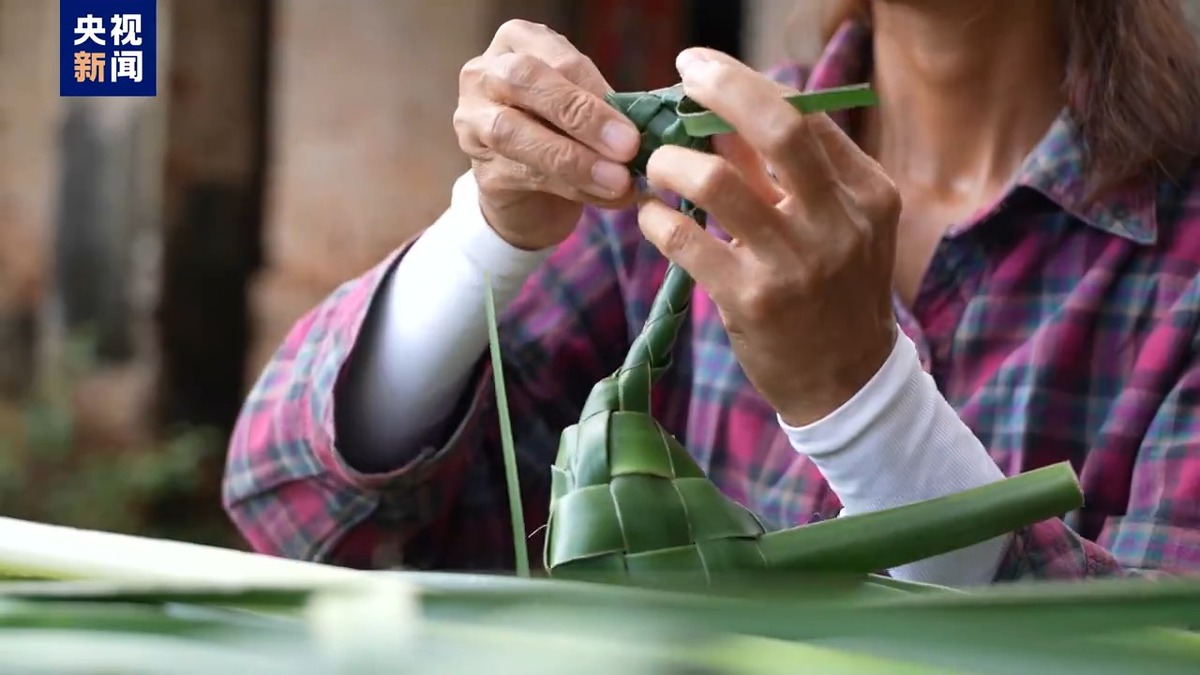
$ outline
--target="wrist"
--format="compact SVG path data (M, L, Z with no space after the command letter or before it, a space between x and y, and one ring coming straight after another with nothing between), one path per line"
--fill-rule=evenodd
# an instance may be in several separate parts
M515 249L528 253L539 252L554 248L569 235L582 212L583 206L561 200L556 203L550 195L535 195L528 193L509 195L487 194L480 192L478 196L477 207L484 221L498 236Z
M491 276L493 283L502 285L521 284L552 252L552 247L529 250L513 245L491 226L482 210L482 201L472 173L468 170L454 183L450 207L445 215L421 239L444 239L447 246L466 261L478 274Z
M778 421L798 451L810 457L817 458L840 453L848 448L861 444L864 436L879 432L879 421L892 417L891 413L904 403L904 397L915 388L921 389L928 375L923 372L915 344L901 332L897 331L897 338L890 353L884 363L867 383L838 408L821 418L804 425L790 424L780 413Z
M893 321L876 339L864 343L860 349L835 363L831 363L822 383L805 385L806 390L795 401L779 407L777 411L780 421L789 427L795 428L804 427L817 423L845 407L878 378L889 362L895 360L901 334Z

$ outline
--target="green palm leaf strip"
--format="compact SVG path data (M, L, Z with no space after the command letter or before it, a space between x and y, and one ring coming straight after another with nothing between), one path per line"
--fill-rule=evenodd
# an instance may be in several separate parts
M687 451L651 414L652 385L670 364L675 339L686 318L695 283L683 269L670 264L641 331L633 341L621 367L595 385L582 408L579 421L563 431L552 475L551 504L542 562L553 576L626 583L691 575L698 583L711 584L722 574L751 570L774 570L870 574L975 544L1080 507L1083 498L1072 469L1063 463L962 493L894 509L770 532L758 517L720 492ZM711 152L711 135L732 130L726 122L685 96L680 85L654 91L610 94L607 101L630 119L642 133L641 149L629 165L634 175L643 178L650 155L665 144ZM806 113L827 112L876 103L869 86L856 86L786 96L793 106ZM678 208L704 226L707 214L684 199Z
M498 415L501 429L501 439L512 528L516 570L519 576L529 577L530 571L528 551L524 537L526 531L519 484L519 477L505 386L493 289L489 279L485 279L486 311L489 339L489 346L496 394Z
M852 108L873 106L878 103L877 94L866 84L857 84L809 92L792 94L783 98L795 108L805 114L832 112ZM735 131L730 124L692 99L683 95L677 107L678 116L688 135L692 137L705 137Z
M1200 659L1198 636L1177 629L1200 624L1200 580L1119 579L1078 583L1041 582L994 586L973 591L844 597L788 592L825 576L748 574L747 583L761 587L756 600L552 580L424 572L364 572L331 568L326 573L295 573L322 567L239 552L220 553L201 546L0 519L0 563L18 559L26 570L97 581L0 584L0 672L56 674L106 672L173 673L195 672L316 673L339 672L525 672L552 664L556 673L587 656L585 672L665 672L679 669L739 673L829 672L1090 673L1195 673ZM274 606L298 610L269 615L226 608L259 606L272 597Z

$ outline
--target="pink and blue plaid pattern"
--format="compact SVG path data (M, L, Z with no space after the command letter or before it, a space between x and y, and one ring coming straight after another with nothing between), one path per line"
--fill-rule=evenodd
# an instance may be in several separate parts
M1002 566L997 580L1200 571L1200 198L1195 169L1175 182L1148 180L1094 203L1084 201L1082 146L1068 116L1055 123L1001 200L943 237L915 302L897 314L945 396L1008 475L1065 460L1078 470L1087 500L1082 510L1019 532ZM229 449L225 494L227 511L257 551L365 568L507 569L512 565L511 538L490 375L482 357L463 423L444 447L420 449L405 466L385 475L360 475L341 460L336 449L333 392L375 293L403 249L357 279L348 282L296 324L249 396ZM560 430L575 421L590 386L616 368L631 338L641 326L667 263L639 234L633 213L589 210L577 231L539 270L507 313L502 327L510 400L519 450L531 556L539 560L552 463ZM749 385L732 354L712 303L698 291L672 367L655 390L655 414L689 449L722 490L779 527L835 516L840 505L814 467L791 448L769 407ZM839 32L813 70L787 66L776 73L781 81L816 89L864 80L868 68L869 34L850 23Z

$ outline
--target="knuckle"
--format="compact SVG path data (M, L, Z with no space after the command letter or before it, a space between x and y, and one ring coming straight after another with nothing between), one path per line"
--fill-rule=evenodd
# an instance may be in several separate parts
M580 163L576 152L567 143L548 143L540 150L539 155L545 172L554 175L563 175L575 177Z
M483 77L484 69L483 67L484 59L480 57L474 57L464 63L459 73L459 92L466 92L478 87Z
M452 124L460 144L463 145L469 138L472 134L471 116L468 110L460 104L455 110L452 117Z
M516 88L527 88L536 77L537 59L531 55L513 52L497 57L495 73L498 81L507 87Z
M903 207L901 195L896 185L889 179L881 176L868 200L868 205L867 209L872 221L889 225L899 219Z
M671 256L680 254L687 250L692 243L695 233L693 228L681 218L672 217L665 227L661 245L665 255Z
M547 25L541 22L526 20L522 20L521 23L524 30L529 33L555 34L553 30Z
M478 159L488 155L488 148L478 128L478 113L471 108L460 104L456 109L453 115L452 122L456 137L460 150L470 157Z
M528 34L531 30L536 25L529 21L521 19L509 19L501 24L496 33L497 36L512 37Z
M728 189L737 177L737 172L729 162L719 159L715 161L709 159L707 167L700 176L695 187L696 197L698 201L710 201Z
M766 140L767 150L772 153L781 154L789 152L805 143L811 131L809 122L805 116L800 114L789 114L782 122L773 126L773 130Z
M586 128L596 116L594 101L587 96L581 91L575 91L561 97L557 105L557 114L564 130L569 132L576 133Z
M836 236L831 237L829 244L829 253L816 261L812 271L817 278L826 278L834 275L848 261L854 258L867 244L871 238L869 227L863 227L855 225L851 227L839 228Z
M554 65L555 69L569 78L577 81L586 73L594 67L593 61L581 53L573 51L559 58Z
M760 284L745 284L738 298L739 314L750 320L756 320L769 315L769 308L773 303L765 289Z
M501 159L497 161L479 162L476 172L476 181L480 191L494 194L509 193L516 191L537 191L544 180L543 176L527 165L509 160Z
M504 148L510 146L513 142L516 132L517 125L512 112L510 109L500 107L494 110L481 136L485 145L492 148Z
M534 167L521 163L514 163L511 168L512 178L515 182L531 190L537 190L542 188L548 180L546 174Z
M758 278L754 281L744 284L738 298L740 314L751 320L759 320L768 318L775 315L784 307L788 291L787 284L782 281L782 277L777 275Z

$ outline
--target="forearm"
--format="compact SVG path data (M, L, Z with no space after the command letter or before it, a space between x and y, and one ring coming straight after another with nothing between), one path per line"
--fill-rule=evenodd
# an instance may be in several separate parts
M450 207L411 247L392 272L365 324L361 341L337 393L337 420L342 456L356 469L370 473L386 472L402 465L424 447L442 445L454 421L450 417L465 392L474 368L487 346L484 285L490 280L499 312L510 304L537 266L548 257L550 251L525 252L508 245L488 225L479 210L476 187L469 172L456 182Z
M887 362L862 391L831 415L805 428L791 428L780 421L795 448L812 459L840 499L846 515L885 509L950 494L1002 479L1003 475L983 446L936 389L935 383L921 368L914 345L902 332ZM909 580L960 586L991 583L1012 537L1006 536L891 570L894 576Z

